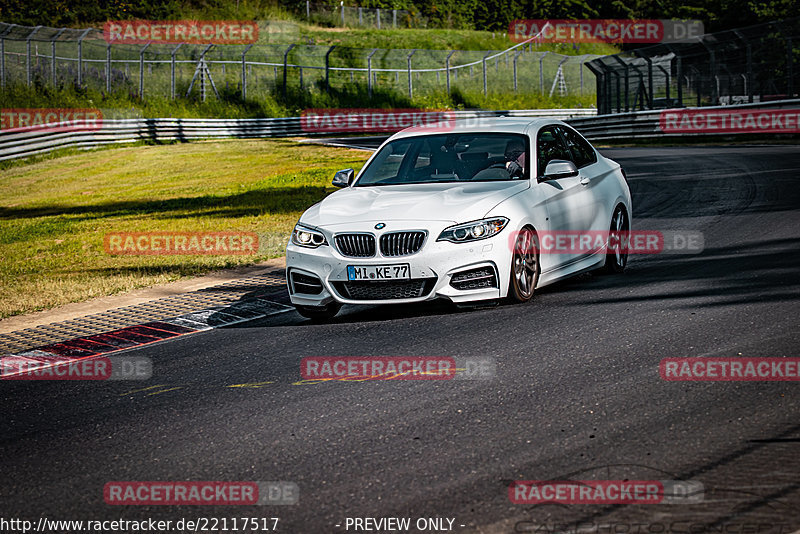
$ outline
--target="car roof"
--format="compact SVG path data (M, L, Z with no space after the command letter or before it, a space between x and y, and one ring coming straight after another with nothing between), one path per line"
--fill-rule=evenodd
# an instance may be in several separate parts
M549 118L517 117L491 117L489 118L466 118L418 127L412 127L401 131L392 136L391 140L402 138L424 135L430 135L456 133L512 133L523 134L532 129L537 129L543 126L553 124L562 124L562 121Z

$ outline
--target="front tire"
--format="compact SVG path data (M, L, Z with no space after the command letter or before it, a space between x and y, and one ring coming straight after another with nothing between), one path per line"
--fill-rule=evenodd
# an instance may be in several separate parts
M627 241L626 233L629 231L629 223L626 212L622 206L618 205L615 210L611 220L611 224L609 232L608 246L604 268L605 273L618 274L623 272L627 264L628 254L627 247L623 247L623 242ZM612 247L612 244L616 245Z
M302 316L314 322L323 322L332 319L341 310L341 303L333 302L325 306L317 307L304 306L300 305L295 305L296 311Z
M519 231L515 242L511 265L511 269L508 293L508 300L515 303L521 303L528 302L533 296L540 275L539 252L539 243L538 238L532 228L526 227Z

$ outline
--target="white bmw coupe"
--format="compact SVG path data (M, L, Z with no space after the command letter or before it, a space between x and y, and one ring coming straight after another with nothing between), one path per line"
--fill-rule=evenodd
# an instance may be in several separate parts
M332 318L344 304L369 304L408 303L444 298L458 304L507 299L517 302L530 301L535 289L587 270L601 268L620 273L626 266L627 249L608 240L590 250L557 250L540 254L539 240L544 233L625 233L631 225L631 196L622 168L615 162L603 156L569 125L555 120L498 118L475 125L455 123L446 128L412 128L393 135L371 156L357 177L351 168L336 173L332 184L342 188L306 210L295 227L286 251L287 280L291 301L301 315L313 319Z

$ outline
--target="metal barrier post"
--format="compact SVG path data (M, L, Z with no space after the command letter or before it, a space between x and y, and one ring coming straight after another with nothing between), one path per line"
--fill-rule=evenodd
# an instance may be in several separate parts
M287 92L287 77L288 55L295 46L295 44L291 44L284 53L283 70L283 80L282 89L285 96ZM327 77L327 66L326 68L326 79ZM326 56L326 65L327 63L327 54ZM326 83L327 85L327 78Z
M455 54L456 50L451 50L446 59L446 81L447 93L450 94L451 90L450 66L450 58Z
M78 86L81 87L83 82L83 69L82 46L82 42L86 36L87 36L91 29L86 29L81 35L78 40Z
M372 97L373 85L371 63L372 57L378 50L377 48L372 50L369 54L367 58L367 76L368 90L368 94L370 98Z
M407 59L408 83L408 87L409 99L413 98L412 76L411 67L411 59L417 50L415 49L408 54Z
M539 68L540 88L540 94L543 94L544 81L543 72L543 61L546 56L551 52L547 51L539 58L539 62L540 70Z
M325 55L325 83L326 91L330 90L329 76L330 70L330 66L329 59L330 55L337 45L332 45L328 50ZM286 78L285 69L285 63L284 65L284 93L285 91ZM288 55L288 49L287 52Z
M110 88L111 66L111 43L108 43L106 53L106 93L110 92Z
M176 59L175 59L177 51L178 51L184 43L179 43L171 52L171 99L174 100L176 92L176 79L175 75Z
M241 60L241 97L244 102L247 96L247 70L246 59L245 57L248 51L252 48L253 44L247 45L242 53Z
M32 82L31 61L31 39L37 32L42 26L36 26L32 31L26 38L26 74L27 86L31 87L30 86Z
M524 51L524 46L523 49L518 51L513 58L512 65L513 63L513 77L514 91L516 92L518 91L517 68L517 62L518 58L522 55Z
M482 65L483 87L483 92L484 96L487 96L487 77L486 60L489 55L491 55L491 50L483 56L482 61Z
M144 54L146 50L150 45L152 43L148 42L140 51L139 74L140 78L139 79L139 97L143 99L144 80Z
M629 65L615 54L611 56L617 62L624 67L625 71L624 85L625 91L625 110L627 113L630 109L629 100Z
M57 32L57 33L51 40L51 77L54 88L57 83L56 53L56 41L60 35L66 31L66 28L63 28Z
M5 40L4 38L6 34L10 33L11 29L17 25L11 24L0 36L0 88L5 88L6 82L5 54Z

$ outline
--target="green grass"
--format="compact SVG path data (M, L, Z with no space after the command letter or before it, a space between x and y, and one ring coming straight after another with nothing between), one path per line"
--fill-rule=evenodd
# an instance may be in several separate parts
M0 175L0 301L0 318L108 295L200 274L219 268L230 267L281 256L290 232L301 212L333 190L329 183L335 170L349 167L360 168L369 153L301 144L289 140L207 141L166 146L140 146L117 150L100 150L7 167ZM155 232L236 231L256 232L261 236L258 256L111 256L103 250L103 237L110 232Z

